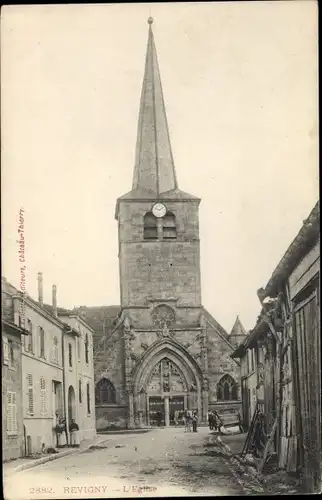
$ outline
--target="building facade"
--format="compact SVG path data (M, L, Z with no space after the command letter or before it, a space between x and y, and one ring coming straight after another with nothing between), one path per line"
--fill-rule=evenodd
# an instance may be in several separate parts
M95 373L98 428L113 425L139 426L156 424L156 414L160 410L165 427L172 424L175 410L197 409L201 421L206 421L208 410L219 405L222 412L237 413L240 405L240 381L238 364L230 356L236 343L202 305L200 269L199 207L200 199L179 189L171 147L151 20L150 18L145 70L141 97L135 161L132 190L117 199L115 216L118 223L121 309L116 322L96 348Z
M75 418L79 426L79 434L80 440L92 438L96 434L95 425L94 384L92 330L85 321L69 311L57 307L55 284L53 288L53 305L43 304L43 294L42 273L38 274L38 302L20 292L3 278L2 283L2 296L5 303L6 321L3 328L7 333L4 339L11 346L13 332L22 333L22 341L15 341L14 359L22 358L14 364L9 360L3 364L4 382L3 391L10 393L16 392L15 399L15 409L8 401L8 407L15 416L13 425L17 434L5 434L6 442L15 444L10 452L17 457L19 447L19 456L27 456L41 452L48 448L56 448L57 440L55 428L59 420L65 420L67 428L67 445L70 444L68 429L72 419ZM8 411L3 398L3 409L7 415ZM12 388L16 385L16 391Z
M93 348L92 336L93 332L90 326L77 314L60 312L58 317L71 329L65 328L63 344L65 375L65 405L67 409L67 416L68 426L74 418L80 429L79 434L80 440L93 438L96 434L94 383Z
M7 461L13 459L21 457L24 453L24 441L22 391L22 347L25 331L22 327L14 324L13 304L10 295L3 288L2 295L2 437L3 461ZM6 283L2 280L2 284Z
M241 364L245 364L251 352L255 352L255 358L257 378L257 407L264 415L267 434L271 436L270 447L277 454L279 467L288 471L299 473L302 478L303 491L307 493L318 492L321 484L321 382L320 355L320 211L318 202L314 208L272 275L266 287L257 292L262 305L261 313L254 328L243 344L236 349L233 355L241 359ZM251 413L249 401L244 399L243 406Z

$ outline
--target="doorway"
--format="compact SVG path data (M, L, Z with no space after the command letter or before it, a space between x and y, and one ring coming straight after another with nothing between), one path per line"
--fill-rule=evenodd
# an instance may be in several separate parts
M68 423L69 425L76 416L75 401L75 392L73 386L70 386L68 390Z
M164 402L163 398L162 398L158 396L150 396L149 399L149 421L151 426L157 426L161 425L164 426L165 424L165 419ZM161 413L161 417L159 421L158 415L159 411Z
M184 411L184 396L173 396L169 398L169 409L170 425L175 425L174 418L175 412L178 411L181 413Z

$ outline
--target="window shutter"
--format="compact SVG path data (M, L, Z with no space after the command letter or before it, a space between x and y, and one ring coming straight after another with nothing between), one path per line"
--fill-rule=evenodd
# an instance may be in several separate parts
M40 395L41 415L46 415L47 411L47 402L46 383L44 377L41 377L40 382Z
M16 434L17 432L17 413L16 398L16 394L14 391L12 394L12 404L11 402L12 410L12 432Z
M87 411L89 415L91 413L90 396L90 386L88 382L87 385Z
M8 392L7 395L7 431L8 435L16 435L17 433L17 418L16 397L16 393L14 392Z
M28 351L29 339L29 334L25 334L24 337L24 347L25 351Z
M58 338L55 336L53 340L52 355L52 362L56 364L60 363L59 362L58 347Z
M9 348L8 339L5 337L3 337L3 363L6 365L8 365L9 361Z
M34 402L33 383L33 379L32 374L28 374L27 378L28 380L28 413L31 415L35 414L34 413Z
M12 413L12 394L13 393L9 392L7 394L7 431L9 434L12 433L12 429L13 427L12 422L13 424Z

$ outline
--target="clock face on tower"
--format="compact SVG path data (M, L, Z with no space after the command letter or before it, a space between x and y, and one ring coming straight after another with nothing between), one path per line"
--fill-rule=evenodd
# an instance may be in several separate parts
M152 208L152 212L155 217L160 218L164 217L164 216L166 213L166 207L161 203L156 203Z

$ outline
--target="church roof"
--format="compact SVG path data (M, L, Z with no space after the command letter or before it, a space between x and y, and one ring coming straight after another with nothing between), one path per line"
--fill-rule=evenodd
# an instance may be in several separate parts
M158 199L167 200L177 200L181 201L185 200L191 200L200 201L200 198L185 192L178 189L174 189L159 194ZM140 188L135 190L132 190L119 198L119 200L154 200L156 197L156 193Z
M113 305L111 306L97 306L89 307L85 306L73 309L75 313L76 311L91 327L94 331L93 339L94 347L96 348L100 341L103 335L108 331L112 329L115 322L117 318L121 311L121 307L117 305Z
M136 148L135 164L132 189L144 188L158 195L163 192L177 188L177 183L172 152L162 88L157 56L152 28L153 18L148 19L149 27L148 40L145 64L145 69L141 97L140 106Z
M235 322L231 331L230 336L246 336L247 334L247 332L243 326L239 318L239 316L237 316Z
M144 75L140 103L135 160L132 190L119 198L117 200L153 200L157 199L182 200L199 200L199 198L179 190L172 151L159 68L152 26L153 20L150 16L148 20L149 26L147 49L146 54ZM116 213L117 218L118 206L117 202Z

